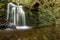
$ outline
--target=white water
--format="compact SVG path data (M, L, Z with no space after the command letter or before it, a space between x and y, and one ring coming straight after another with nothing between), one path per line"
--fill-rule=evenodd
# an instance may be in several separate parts
M19 17L21 14L22 21L22 25L25 26L26 26L26 24L25 13L23 10L22 6L18 5L17 8L17 20L19 23L20 19L19 21ZM19 24L18 23L18 25L19 25Z
M9 4L8 2L7 9L7 19L10 23L10 25L16 25L15 22L16 24L15 17L16 16L14 16L16 12L16 5L14 5L11 1Z
M17 29L30 29L30 27L26 26L26 24L25 13L23 9L23 6L19 5L20 4L16 5L11 2L9 4L8 2L7 11L7 19L10 23L11 26L11 24L16 26Z

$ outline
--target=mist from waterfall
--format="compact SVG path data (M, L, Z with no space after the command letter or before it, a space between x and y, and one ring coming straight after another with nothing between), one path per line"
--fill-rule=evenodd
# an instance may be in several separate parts
M8 2L7 9L7 20L9 21L9 25L15 25L17 29L30 29L30 27L26 26L26 24L25 13L23 9L23 6L22 6L18 4L17 5L12 3L11 1L9 4Z

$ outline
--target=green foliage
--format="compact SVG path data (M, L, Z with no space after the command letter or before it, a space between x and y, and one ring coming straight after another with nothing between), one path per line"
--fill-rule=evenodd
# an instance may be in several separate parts
M40 2L39 11L39 12L34 11L36 12L30 12L28 17L30 18L28 18L29 22L28 20L29 25L37 26L41 26L48 25L56 24L56 17L55 19L56 16L54 10L54 6L57 4L54 4L54 0L51 1L51 0L50 1L46 0L47 1L43 0L38 1ZM33 7L32 6L32 8L33 8Z
M39 12L39 16L40 24L42 24L38 26L41 26L46 25L50 25L55 23L55 15L52 13L54 12L48 9L41 8Z
M6 5L8 1L6 0L1 0L0 3L0 16L2 16L3 17L4 15L4 20L6 18L6 14L7 12L6 7L7 9Z

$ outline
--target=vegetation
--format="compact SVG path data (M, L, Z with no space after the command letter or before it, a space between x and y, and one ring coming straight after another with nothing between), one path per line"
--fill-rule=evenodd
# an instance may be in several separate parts
M15 0L1 0L0 3L0 16L4 16L5 18L7 11L6 13L7 9L7 3L11 1L12 2L19 3L23 5L23 6L27 8L25 8L26 14L26 18L28 26L29 25L36 26L48 25L51 24L49 25L53 24L57 24L59 23L55 21L58 21L56 20L60 18L60 5L59 7L60 3L59 0L24 0L26 1L22 0L17 1ZM37 10L39 11L35 11L34 5L36 4L37 3L40 5L35 9ZM28 18L29 18L29 19L28 20ZM60 22L60 21L59 20L59 22Z

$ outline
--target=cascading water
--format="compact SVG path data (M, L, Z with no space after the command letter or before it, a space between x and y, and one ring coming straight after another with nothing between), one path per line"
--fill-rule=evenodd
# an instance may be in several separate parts
M11 2L9 4L8 2L7 11L7 20L9 21L9 25L13 25L16 26L17 29L30 29L30 27L26 26L26 24L25 13L22 7L24 6L18 5L20 4L16 5Z
M15 9L16 5L15 5L11 2L9 4L8 2L7 9L7 19L9 23L8 28L16 28L15 25L16 20L15 22L15 16L14 16L16 12L16 7Z
M26 22L25 22L25 12L23 10L22 6L19 6L19 5L17 6L17 25L20 26L20 24L19 21L21 20L22 23L21 24L22 24L22 26L26 26ZM21 19L20 18L21 18ZM20 20L19 19L20 19Z

